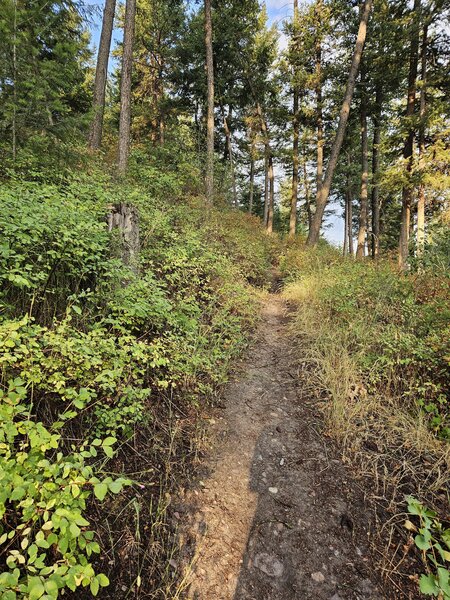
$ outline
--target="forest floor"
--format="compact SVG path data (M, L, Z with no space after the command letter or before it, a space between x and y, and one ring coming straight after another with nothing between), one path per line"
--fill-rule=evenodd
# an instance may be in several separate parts
M222 407L216 408L211 423L211 448L205 460L202 481L198 481L175 510L183 514L181 520L187 524L180 534L184 554L183 561L188 583L186 597L193 600L348 600L352 599L369 600L394 598L383 587L374 567L369 544L371 517L364 500L364 493L323 432L323 423L318 399L313 390L308 364L299 364L289 327L290 323L289 306L279 295L269 294L263 308L262 319L253 343L223 394Z

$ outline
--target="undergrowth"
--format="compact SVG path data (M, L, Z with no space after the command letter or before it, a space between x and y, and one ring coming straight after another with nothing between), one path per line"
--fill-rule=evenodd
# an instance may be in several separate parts
M270 242L256 219L228 209L206 208L203 199L195 196L195 173L182 179L176 162L163 172L152 166L140 167L141 157L135 156L131 179L120 183L95 172L68 176L62 181L5 181L0 192L0 280L0 363L1 422L0 427L0 596L5 599L54 599L64 590L73 590L77 598L100 594L111 580L113 590L103 594L121 599L145 591L146 597L173 597L177 579L169 565L174 548L172 527L166 518L172 492L181 486L186 466L198 451L196 413L226 380L229 361L243 350L258 314L258 293L254 285L264 286L270 262ZM107 233L106 216L110 205L125 201L137 207L140 216L141 248L137 274L121 262L114 233Z
M299 243L288 247L281 261L281 267L287 282L285 296L298 304L294 332L299 338L298 348L302 358L316 364L315 374L318 393L322 395L328 433L342 445L345 458L357 465L361 473L369 478L372 498L379 509L381 533L387 542L386 551L380 559L385 577L395 578L403 575L414 546L411 535L404 528L407 496L413 496L435 510L445 529L448 516L450 453L450 430L448 396L449 341L450 337L449 278L443 270L436 274L429 271L413 272L402 277L388 260L379 261L343 259L335 249L323 245L312 252ZM437 568L425 556L425 570L432 577ZM410 563L410 570L417 568L417 564Z

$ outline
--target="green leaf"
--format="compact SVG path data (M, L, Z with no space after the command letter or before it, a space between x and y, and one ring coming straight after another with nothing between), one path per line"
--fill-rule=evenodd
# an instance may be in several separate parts
M117 494L121 491L123 486L121 481L114 481L110 483L109 484L109 489L112 493Z
M77 538L80 534L81 532L80 528L75 524L77 523L72 522L70 525L69 530L73 538Z
M103 501L108 491L108 487L107 484L103 483L99 483L94 486L94 495L101 501Z
M54 598L58 598L58 587L57 583L53 580L52 579L48 579L45 583L44 585L46 593L50 596Z
M107 587L110 583L109 579L108 578L105 574L101 573L97 575L97 580L98 580L101 587Z
M24 497L24 496L26 492L24 488L20 487L13 489L13 491L10 497L11 501L19 500Z
M100 585L98 580L96 579L98 578L93 578L90 583L90 590L93 596L97 596L99 589Z
M45 589L43 584L40 578L36 577L33 577L29 579L28 586L29 600L38 600L45 593Z
M424 575L424 574L420 577L419 584L420 590L423 594L428 595L432 595L437 596L439 592L439 589L436 583L435 577L432 575Z
M58 543L58 547L62 555L63 554L64 555L67 551L69 543L69 538L66 536L60 538Z
M430 549L431 545L429 541L427 541L423 535L417 535L415 538L415 543L418 548L425 551L429 549Z
M111 446L116 443L117 439L114 437L108 437L104 439L102 443L103 446Z
M80 515L78 515L75 520L76 524L80 526L85 526L83 527L89 526L89 522Z
M440 566L437 570L438 574L438 578L439 586L447 595L450 594L449 577L450 579L450 571Z
M114 456L114 452L112 448L108 446L104 447L103 448L105 454L108 458L112 458Z

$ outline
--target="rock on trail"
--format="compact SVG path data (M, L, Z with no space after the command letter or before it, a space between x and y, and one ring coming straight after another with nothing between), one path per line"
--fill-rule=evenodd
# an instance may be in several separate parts
M382 592L367 549L368 519L361 493L331 447L321 434L321 419L307 371L299 370L291 335L288 330L287 306L279 296L270 295L263 309L263 317L255 340L235 378L227 387L224 396L224 408L220 413L213 433L215 442L206 466L210 474L197 489L189 492L185 506L190 513L189 524L181 535L185 541L185 564L190 584L185 597L194 600L371 600L389 598Z

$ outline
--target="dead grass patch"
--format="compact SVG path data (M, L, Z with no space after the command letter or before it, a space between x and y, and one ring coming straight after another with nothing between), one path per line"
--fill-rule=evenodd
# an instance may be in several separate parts
M374 508L377 522L377 537L373 543L379 558L378 567L399 591L402 597L408 597L405 584L408 580L415 584L416 573L423 571L421 559L412 542L410 534L404 527L406 505L405 496L411 494L438 512L443 519L448 518L450 458L450 444L435 437L418 410L402 404L386 390L379 390L376 394L367 392L363 376L358 368L358 353L364 353L365 347L355 347L352 331L344 329L334 321L332 312L323 309L315 294L314 278L308 277L297 283L289 284L284 291L285 298L299 306L292 324L292 333L297 339L299 360L314 365L311 375L317 396L322 402L327 434L335 440L341 449L344 460L353 465L358 475L365 480L366 495Z

